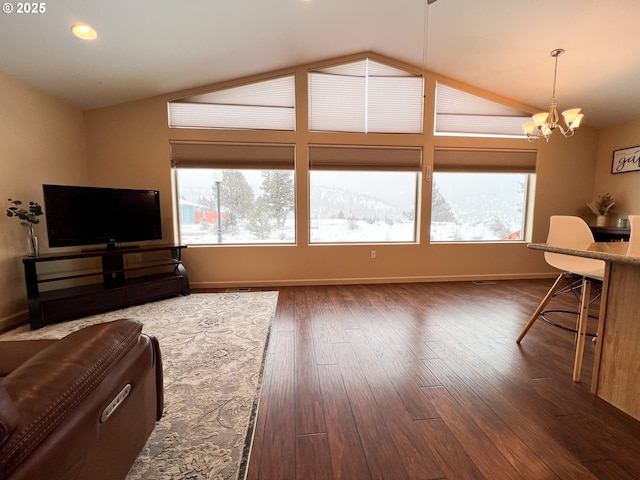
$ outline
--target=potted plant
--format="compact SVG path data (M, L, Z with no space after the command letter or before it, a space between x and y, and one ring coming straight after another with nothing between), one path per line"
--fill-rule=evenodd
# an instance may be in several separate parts
M30 201L27 209L23 207L23 202L18 200L7 199L13 206L7 208L6 213L8 217L15 217L21 220L21 225L28 227L29 231L27 239L27 250L29 256L38 256L39 252L38 240L34 230L34 225L39 223L38 217L44 213L40 204Z
M596 222L597 226L606 226L606 217L607 215L615 204L615 201L610 193L604 195L600 195L597 199L587 204L590 209L597 217Z

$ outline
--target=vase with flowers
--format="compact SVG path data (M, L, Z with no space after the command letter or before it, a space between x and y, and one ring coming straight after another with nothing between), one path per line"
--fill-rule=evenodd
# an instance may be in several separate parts
M595 200L586 204L589 208L596 216L596 226L606 226L606 218L607 214L611 211L613 206L615 205L615 201L610 193L604 194L606 195L601 195Z
M15 217L21 220L21 225L28 227L27 244L27 252L28 256L37 257L39 254L39 249L38 238L35 234L34 225L39 223L38 217L44 213L40 204L30 201L26 209L23 205L23 201L8 199L12 206L8 207L6 213L8 217Z

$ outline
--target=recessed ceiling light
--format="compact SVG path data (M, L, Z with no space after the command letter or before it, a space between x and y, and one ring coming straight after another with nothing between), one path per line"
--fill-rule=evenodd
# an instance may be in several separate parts
M96 38L97 34L96 30L89 25L84 23L75 23L71 28L72 33L79 38L86 40L91 40Z

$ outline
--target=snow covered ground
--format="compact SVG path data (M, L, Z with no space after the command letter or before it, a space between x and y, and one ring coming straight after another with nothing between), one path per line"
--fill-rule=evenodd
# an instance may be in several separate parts
M414 227L412 222L397 222L391 225L383 221L371 223L362 220L334 219L311 220L310 243L379 243L392 242L409 243L415 241ZM431 225L431 242L481 241L497 241L502 238L493 233L487 224L465 224L461 225L445 222L438 222ZM238 228L233 231L222 231L222 244L270 244L279 243L292 244L296 242L293 221L288 221L284 229L273 230L267 239L259 239L246 229ZM196 224L181 225L181 242L193 245L202 245L217 244L217 224L211 224L204 226ZM514 225L513 232L519 231L519 227Z

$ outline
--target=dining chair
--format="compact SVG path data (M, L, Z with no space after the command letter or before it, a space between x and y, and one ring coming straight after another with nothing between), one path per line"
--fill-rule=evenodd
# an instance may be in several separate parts
M629 219L630 235L629 242L632 243L636 243L636 242L640 243L640 215L629 215L628 218Z
M537 320L544 317L545 308L552 298L562 291L579 289L579 310L575 312L566 312L577 314L577 321L576 330L570 330L576 333L576 353L574 363L573 380L577 382L580 378L586 333L586 329L591 299L592 280L602 281L604 277L605 262L601 260L591 259L570 255L547 252L543 255L547 263L561 271L557 278L515 341L519 344ZM550 223L547 244L556 247L574 249L585 249L595 240L589 227L582 218L575 216L568 216L556 215L550 217ZM576 283L569 280L576 276L581 279ZM569 286L565 287L563 281L569 282Z

